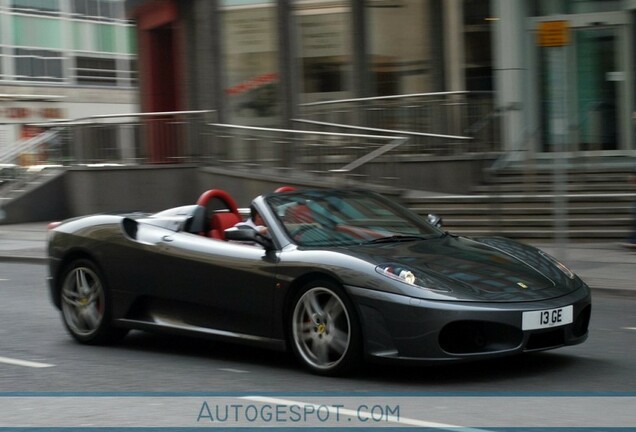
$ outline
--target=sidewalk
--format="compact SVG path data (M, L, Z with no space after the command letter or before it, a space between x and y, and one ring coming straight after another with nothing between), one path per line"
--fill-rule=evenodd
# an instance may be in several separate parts
M593 290L613 291L621 294L636 295L636 250L625 249L615 242L578 243L569 242L566 247L557 247L549 242L535 242L534 245L556 257L565 263L585 281ZM0 262L14 261L46 264L46 249L47 223L29 223L13 225L0 225Z

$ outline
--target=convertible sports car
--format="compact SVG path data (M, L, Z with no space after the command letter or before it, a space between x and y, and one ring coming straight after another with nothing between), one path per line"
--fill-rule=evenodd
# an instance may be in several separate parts
M469 360L543 350L581 343L587 338L591 309L590 288L558 260L536 248L501 237L469 238L453 235L381 195L363 190L296 190L287 188L254 198L250 209L260 214L268 228L267 234L233 226L242 219L235 201L222 190L207 190L195 204L151 214L95 215L69 220L51 227L49 238L49 284L53 303L61 312L66 329L81 343L94 344L117 341L131 329L170 331L292 350L300 363L316 374L342 375L364 359L432 362Z

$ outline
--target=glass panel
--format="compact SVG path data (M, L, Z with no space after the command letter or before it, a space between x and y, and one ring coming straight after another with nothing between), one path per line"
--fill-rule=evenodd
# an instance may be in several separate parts
M615 11L623 9L621 0L533 0L532 5L532 14L535 16L562 14L575 14L601 12Z
M135 59L131 59L128 63L129 69L129 81L127 84L131 86L135 86L138 85L138 69L137 62Z
M79 15L98 18L115 19L125 19L124 2L120 0L72 0L72 12Z
M469 91L493 91L493 74L492 67L493 63L492 46L492 17L489 0L464 0L464 33L465 59L466 89Z
M87 4L86 0L73 0L72 5L72 12L81 15L87 15Z
M575 32L576 62L576 78L577 110L579 129L579 135L581 150L613 150L618 148L618 123L617 119L618 97L618 84L622 79L622 72L618 71L615 30L610 28L594 29L579 30Z
M398 2L388 3L384 0L367 0L367 7L369 23L368 28L369 49L370 55L369 61L372 69L376 86L375 94L380 96L388 95L418 93L430 91L432 87L431 78L431 55L432 57L430 26L426 25L430 20L430 2L419 0L405 0Z
M94 17L99 16L99 7L98 0L87 0L87 14L88 16L92 16Z
M11 0L11 7L15 9L25 9L38 10L47 12L52 11L59 11L59 0Z
M222 17L223 31L223 65L225 66L226 90L228 101L228 118L231 123L258 125L278 125L279 113L278 80L279 73L278 66L276 1L259 2L251 7L233 7L237 1L222 1L223 7Z
M56 48L62 48L61 37L61 22L51 18L47 18L20 16L13 16L14 41L16 45L33 47Z
M351 9L347 0L327 2L319 0L304 2L296 1L294 9L297 24L300 76L300 83L301 103L313 102L323 100L336 100L352 97L352 74Z
M30 81L62 81L62 68L61 53L52 51L41 50L15 49L16 63L16 68L17 80Z
M85 57L76 57L76 75L77 83L83 85L94 85L101 86L108 85L113 86L117 84L116 59Z
M136 54L137 52L137 36L136 27L132 26L128 27L127 28L127 48L124 52L128 54Z
M96 27L97 47L99 52L116 52L116 37L115 26L106 24L97 24Z
M73 39L73 48L77 50L90 51L95 51L96 47L93 36L91 38L93 24L82 22L76 21L72 23Z
M259 0L222 0L223 5L228 6L236 6L253 5L257 5L267 3L267 1Z

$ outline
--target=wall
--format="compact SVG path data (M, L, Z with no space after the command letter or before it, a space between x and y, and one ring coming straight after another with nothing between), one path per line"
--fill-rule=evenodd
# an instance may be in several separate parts
M196 168L190 165L170 166L154 165L156 166L85 168L72 168L67 173L66 193L68 197L69 207L72 216L101 212L126 211L157 211L171 207L195 202L201 191L197 181Z
M0 224L9 224L31 222L60 220L69 217L70 211L66 189L66 175L62 172L61 175L57 175L42 183L30 192L22 194L11 200L0 209Z
M293 179L255 173L248 173L227 169L181 165L175 166L154 165L133 167L71 167L64 173L36 187L31 191L13 200L3 207L5 217L0 224L58 220L82 215L105 212L130 212L134 211L153 212L176 206L193 204L204 191L217 188L225 190L233 196L240 207L247 207L255 196L273 191L284 184L302 188L347 187L360 187L361 184L348 183L343 180L332 180L321 178L311 178L298 172ZM400 175L407 180L409 189L427 191L463 194L468 193L472 185L479 184L483 169L490 161L478 159L450 159L436 162L404 164L400 165ZM399 195L400 190L393 187L376 187L375 189L386 195Z

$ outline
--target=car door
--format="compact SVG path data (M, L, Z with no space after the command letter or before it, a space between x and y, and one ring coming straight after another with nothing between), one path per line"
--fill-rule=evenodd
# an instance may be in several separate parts
M266 337L272 337L272 320L276 278L277 255L274 251L266 252L262 247L222 241L188 233L149 229L138 237L144 241L156 245L143 266L154 275L155 285L151 295L164 301L161 307L163 313L180 319L184 324L242 334Z

